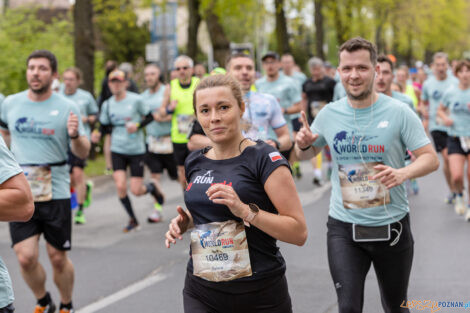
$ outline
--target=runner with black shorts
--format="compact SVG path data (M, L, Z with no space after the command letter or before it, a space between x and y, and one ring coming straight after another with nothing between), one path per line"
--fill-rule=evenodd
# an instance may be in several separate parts
M431 76L424 82L421 97L421 104L419 110L429 121L429 131L433 139L436 151L442 154L443 162L443 170L450 192L444 201L448 204L451 204L455 202L456 192L452 184L450 173L447 146L447 128L437 116L437 111L440 105L444 92L453 85L457 85L458 83L454 76L447 75L447 72L449 67L447 53L439 52L433 55L432 71L434 75Z
M357 37L347 41L339 48L339 71L342 82L347 92L347 97L327 105L316 116L311 127L303 114L303 126L296 139L296 151L300 159L308 159L319 153L325 145L329 145L334 164L331 178L332 188L328 221L327 243L329 267L337 295L339 313L362 312L364 299L364 287L367 274L373 263L380 289L381 299L384 312L410 312L400 306L407 301L407 291L413 256L413 241L409 218L409 207L403 182L408 179L425 175L437 169L439 161L418 117L406 104L374 91L374 77L377 72L376 62L377 58L375 47L367 40ZM405 167L404 155L408 147L416 157L416 161Z
M47 251L53 270L54 281L59 290L61 299L60 310L64 313L74 312L72 304L72 294L74 278L74 268L66 253L71 247L70 178L66 162L68 148L77 156L83 159L87 157L90 148L90 144L83 127L79 111L75 103L52 91L51 86L53 79L57 77L57 60L51 52L46 50L36 50L28 57L26 75L29 86L28 90L9 96L2 104L1 120L2 134L7 142L11 141L11 150L23 170L32 190L35 204L35 213L29 222L10 222L10 231L13 247L18 259L24 279L38 300L35 312L49 313L55 311L55 305L46 289L46 281L45 270L39 262L39 236L44 233Z
M193 93L199 81L198 77L192 77L194 64L192 59L185 55L181 55L174 60L174 68L177 72L178 77L172 80L171 79L169 91L165 96L160 111L162 117L169 115L171 116L171 139L173 144L174 154L176 160L178 172L178 179L184 191L186 185L184 171L184 163L190 151L187 146L188 140L188 134L195 118L192 104L193 100Z
M80 112L82 121L87 138L90 139L91 129L90 124L93 124L96 120L96 116L98 113L98 107L95 100L92 95L88 92L77 87L82 83L82 73L78 68L72 67L65 70L63 74L63 79L65 87L61 93L62 95L76 103ZM85 224L86 220L83 211L84 205L86 198L90 199L91 186L86 184L84 170L86 166L86 159L79 158L70 151L69 150L68 161L70 167L71 183L77 194L78 209L75 215L75 224ZM87 200L87 207L90 203Z
M94 132L91 139L97 143L103 133L111 133L111 153L113 169L113 178L115 182L119 198L130 218L128 225L122 231L129 232L138 228L139 224L136 217L129 198L127 194L127 169L129 166L131 175L130 182L130 189L133 194L137 196L141 196L149 193L154 197L156 202L163 204L163 196L158 187L152 182L145 184L143 182L145 153L145 148L143 128L153 121L153 116L150 112L148 107L140 95L126 91L127 83L125 73L119 70L115 70L109 74L109 86L113 96L104 102L100 114L100 120L101 126L99 132Z
M189 228L193 228L191 235L191 248L183 293L184 313L225 312L288 313L293 311L285 276L286 264L276 244L277 240L303 246L307 238L307 229L299 197L287 162L276 149L261 141L254 142L243 137L240 124L244 109L241 87L231 75L215 75L203 79L195 91L195 108L197 119L214 146L191 152L185 164L188 186L184 194L187 211L177 206L178 216L173 219L166 234L166 247L176 243Z
M161 187L160 180L164 169L166 169L170 178L174 180L178 179L176 164L173 152L173 146L171 140L171 116L162 117L159 110L161 106L163 99L165 93L169 92L169 88L160 82L160 68L155 64L148 64L144 70L144 78L148 89L144 91L141 95L144 101L154 116L154 120L146 127L147 139L147 152L145 161L151 172L151 176L155 185ZM155 209L147 219L149 223L155 223L161 221L162 217L162 206L156 201L154 209Z
M437 113L439 117L443 120L445 125L449 127L448 131L447 146L451 178L454 187L457 193L454 206L456 213L460 215L466 214L465 219L470 222L470 205L466 206L463 198L465 163L470 164L470 61L461 61L457 64L454 75L458 78L459 82L458 86L452 86L443 94L442 101ZM467 170L467 177L470 178L470 170Z

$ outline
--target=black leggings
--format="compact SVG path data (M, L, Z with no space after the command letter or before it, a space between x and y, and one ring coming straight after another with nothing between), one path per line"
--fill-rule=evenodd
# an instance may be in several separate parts
M385 313L409 312L408 309L400 307L403 302L407 300L407 292L413 257L413 246L414 242L411 233L408 214L401 221L403 229L399 242L394 246L390 246L390 242L397 237L396 233L392 232L391 240L384 242L354 242L352 238L352 224L342 222L329 216L327 224L328 229L327 238L329 267L338 298L339 313L361 313L363 308L364 288L366 276L372 263L374 266L380 290L382 305ZM399 230L398 223L393 223L390 228Z
M284 275L272 278L263 288L254 291L234 294L225 292L208 287L200 283L194 278L187 274L185 281L185 286L183 291L184 309L185 313L286 313L292 313L292 309L291 300L288 291L287 281Z

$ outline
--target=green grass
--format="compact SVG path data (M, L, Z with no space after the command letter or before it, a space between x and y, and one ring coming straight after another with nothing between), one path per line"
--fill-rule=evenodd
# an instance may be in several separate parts
M85 173L87 177L94 177L104 175L104 172L106 168L104 156L102 155L97 155L96 159L94 160L89 160L87 161L87 165L85 169Z

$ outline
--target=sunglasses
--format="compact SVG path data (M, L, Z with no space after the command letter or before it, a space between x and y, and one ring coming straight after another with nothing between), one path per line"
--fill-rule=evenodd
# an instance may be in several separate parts
M190 67L186 66L182 66L184 67L176 67L175 70L178 71L182 70L186 70Z

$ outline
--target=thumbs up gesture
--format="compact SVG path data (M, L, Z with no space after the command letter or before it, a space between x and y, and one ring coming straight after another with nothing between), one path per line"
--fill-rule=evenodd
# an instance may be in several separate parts
M302 126L301 128L298 132L295 139L296 144L299 149L304 150L308 149L315 141L318 137L318 134L313 134L307 121L306 116L304 111L302 111L301 114L301 120Z

